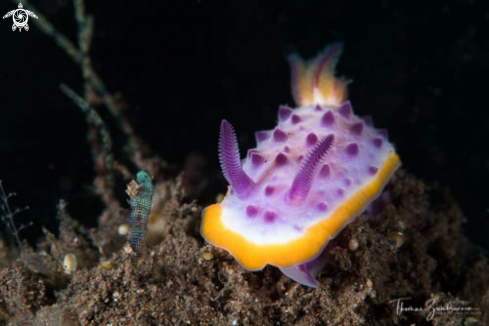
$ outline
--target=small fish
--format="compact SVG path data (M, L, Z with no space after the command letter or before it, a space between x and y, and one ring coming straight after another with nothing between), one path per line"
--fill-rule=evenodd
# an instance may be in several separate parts
M151 210L153 193L154 189L151 176L146 171L141 171L137 173L137 181L133 180L127 185L126 193L127 193L130 199L128 201L131 207L131 213L130 228L128 238L132 250L137 254L134 256L136 259L143 246L145 237L147 224Z

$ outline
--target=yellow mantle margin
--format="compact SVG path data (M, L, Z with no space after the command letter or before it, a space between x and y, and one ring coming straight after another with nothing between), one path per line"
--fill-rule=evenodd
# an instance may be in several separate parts
M400 166L400 160L397 154L392 152L384 165L378 172L376 177L372 182L356 193L346 202L339 207L328 219L322 221L311 227L302 237L283 244L272 244L260 245L246 240L244 236L227 228L221 221L221 204L215 204L208 207L204 210L201 228L201 234L207 241L230 252L247 270L261 270L267 263L279 267L288 267L311 260L321 252L327 242L335 236L352 218L357 216L363 212L370 201L378 195L393 173Z

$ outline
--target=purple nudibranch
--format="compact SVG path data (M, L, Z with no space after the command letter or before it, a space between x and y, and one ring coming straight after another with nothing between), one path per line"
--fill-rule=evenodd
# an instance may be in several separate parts
M325 249L329 241L358 216L380 195L391 176L400 165L400 160L385 131L374 127L370 117L362 118L355 115L350 102L346 100L346 80L334 77L334 69L342 49L342 43L336 43L328 47L312 60L304 61L296 54L289 57L292 73L292 91L297 107L280 106L278 113L278 124L274 129L255 132L257 147L248 151L245 159L241 162L237 139L232 127L225 119L221 123L219 146L219 155L222 171L229 184L229 192L222 202L207 207L203 213L201 232L206 241L231 253L244 268L253 271L262 269L268 264L278 267L287 276L302 284L312 287L320 286L315 277L325 264Z

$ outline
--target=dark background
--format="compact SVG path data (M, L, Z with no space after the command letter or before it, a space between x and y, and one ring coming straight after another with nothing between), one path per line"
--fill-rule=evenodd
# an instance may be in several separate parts
M358 115L373 115L375 125L386 128L403 161L403 168L427 182L431 187L434 198L448 188L469 220L465 230L474 242L488 249L489 211L488 197L489 173L489 108L487 101L489 90L489 8L480 1L235 1L101 1L87 0L87 11L95 16L95 32L91 54L96 68L111 92L120 92L130 105L127 114L137 131L159 155L173 164L181 165L190 153L199 153L207 160L206 171L211 175L218 173L217 140L220 119L225 118L233 123L240 138L241 153L254 146L253 131L274 127L278 104L293 104L289 84L289 70L284 56L296 50L305 57L313 56L327 44L336 41L344 41L345 49L337 70L339 74L352 79L349 96ZM83 115L58 89L61 81L82 92L81 72L67 55L30 20L30 32L11 32L12 19L0 20L0 177L7 191L16 191L19 195L10 202L15 206L30 205L31 209L18 216L18 224L32 220L35 224L22 234L33 242L43 225L52 231L56 231L55 207L61 198L68 200L70 212L88 226L95 225L100 204L90 190L94 174L86 138L87 129ZM76 26L71 2L67 0L31 0L32 4L72 40L76 40ZM123 140L109 115L102 110L102 114L111 128L121 161ZM17 8L17 3L0 1L0 15Z

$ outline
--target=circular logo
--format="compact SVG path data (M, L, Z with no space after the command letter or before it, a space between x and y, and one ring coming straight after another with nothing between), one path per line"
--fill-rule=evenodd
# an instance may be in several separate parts
M19 30L19 32L23 30L24 28L27 32L29 29L28 20L29 16L30 16L37 19L38 17L31 11L24 9L23 10L23 5L19 2L18 9L14 10L12 10L3 16L3 19L7 18L11 16L12 16L13 20L12 31Z
M28 20L28 16L25 10L23 9L17 9L13 15L13 19L14 23L18 28L22 28L27 24Z

